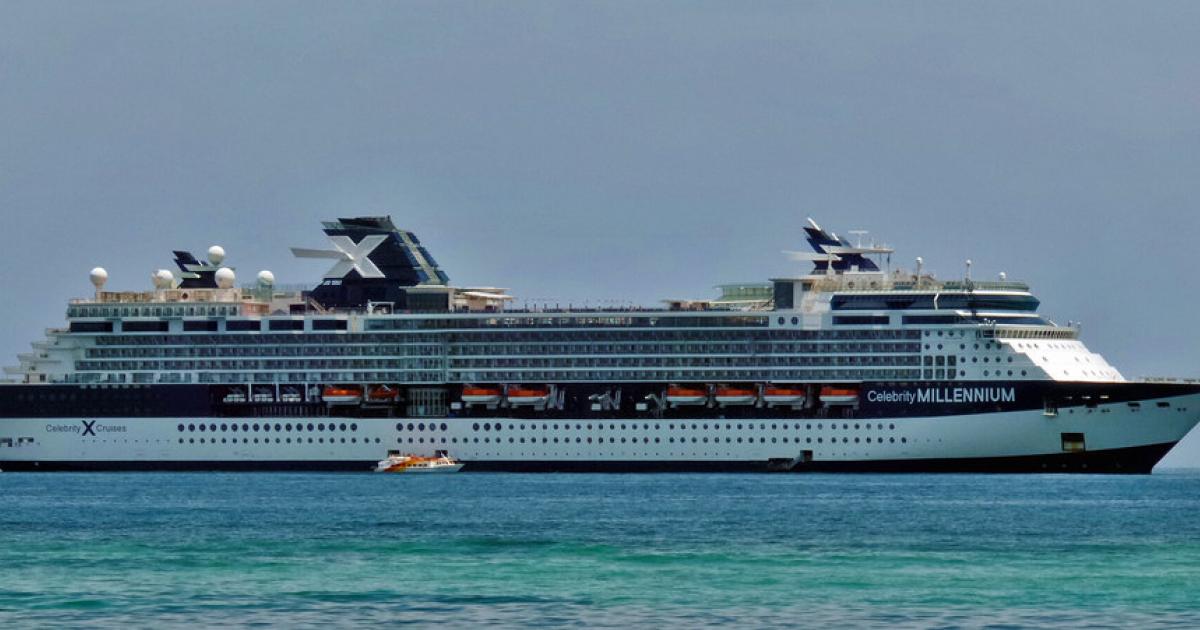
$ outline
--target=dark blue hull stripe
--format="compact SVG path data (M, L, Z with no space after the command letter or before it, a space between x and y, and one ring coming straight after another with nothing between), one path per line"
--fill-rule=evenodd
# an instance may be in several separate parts
M942 472L993 473L1095 473L1148 474L1159 460L1173 447L1174 442L1135 447L1084 452L1006 457L861 461L818 461L796 464L790 468L791 472L851 472L925 473ZM0 463L4 471L324 471L369 472L375 462L346 460L307 461L295 460L258 460L254 461L12 461ZM789 470L788 466L764 461L665 460L625 461L584 460L576 461L508 461L467 461L463 472L573 472L577 473L698 472L779 472Z

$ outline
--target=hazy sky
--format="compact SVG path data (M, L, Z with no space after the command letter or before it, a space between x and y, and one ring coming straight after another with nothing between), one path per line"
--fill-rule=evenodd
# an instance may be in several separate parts
M63 317L66 298L88 294L87 270L99 264L110 270L110 288L147 289L152 270L170 266L170 250L222 244L244 280L266 267L283 283L314 283L327 263L291 260L287 246L324 246L318 220L358 214L391 214L399 225L417 232L455 283L507 286L522 299L569 303L709 296L720 282L754 281L798 269L779 252L799 248L806 215L837 231L862 228L899 249L893 262L908 266L919 254L940 277L961 276L965 258L975 259L975 278L1002 272L1032 284L1050 318L1083 321L1085 342L1129 376L1200 376L1195 244L1200 232L1200 3L495 2L0 2L0 246L4 259L0 352L6 365ZM1200 465L1200 438L1194 432L1169 463Z

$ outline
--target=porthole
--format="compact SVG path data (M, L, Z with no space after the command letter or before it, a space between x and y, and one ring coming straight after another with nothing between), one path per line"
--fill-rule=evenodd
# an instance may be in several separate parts
M185 428L183 424L179 424L177 427L179 432L183 432L185 429Z
M205 425L201 424L198 427L198 428L200 432L204 432L206 429Z
M439 428L443 431L447 431L447 424L445 423L441 423ZM351 430L353 431L357 430L357 426L353 424L351 426Z
M339 430L342 431L346 431L347 426L346 425L345 423L341 423L343 424L339 424ZM278 429L278 424L277 426L277 431Z
M356 423L352 423L350 426L350 430L353 431L357 431L358 428ZM443 430L445 429L445 425L443 425Z
M419 431L423 431L425 430L425 426L424 423L419 423L417 426L417 430Z
M477 423L473 423L472 427L474 431L478 431L480 429L480 425Z

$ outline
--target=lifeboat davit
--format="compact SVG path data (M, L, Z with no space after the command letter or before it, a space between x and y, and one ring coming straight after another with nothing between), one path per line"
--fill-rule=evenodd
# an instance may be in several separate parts
M510 386L506 393L506 397L509 404L515 406L539 406L544 405L549 401L551 394L549 387L541 386L528 387Z
M363 387L356 385L330 385L325 387L322 394L322 398L326 403L335 404L357 404L361 402L363 397Z
M707 389L702 386L673 386L667 388L666 400L669 404L677 406L682 405L702 405L707 404L709 395Z
M501 388L497 387L473 386L468 385L463 388L462 395L462 402L468 404L486 404L490 405L498 403L500 401L502 394Z
M806 392L804 388L800 386L768 386L764 388L763 397L764 401L770 406L781 405L789 405L796 406L801 405L805 402L806 396Z
M756 389L748 387L722 386L718 386L715 391L715 399L717 403L723 406L732 405L751 405L757 403L758 397Z
M399 389L395 386L383 384L373 386L368 390L367 401L375 403L387 403L394 402L398 397L399 393Z
M857 388L841 386L823 386L820 391L820 401L827 405L851 405L858 403L858 392Z

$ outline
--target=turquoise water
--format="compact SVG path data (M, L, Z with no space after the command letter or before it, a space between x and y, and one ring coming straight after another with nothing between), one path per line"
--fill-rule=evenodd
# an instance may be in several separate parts
M1165 472L1151 476L797 475L551 475L467 474L427 477L345 474L0 474L0 626L37 625L116 627L279 624L291 627L449 623L612 626L667 625L1006 627L1200 627L1200 472Z

